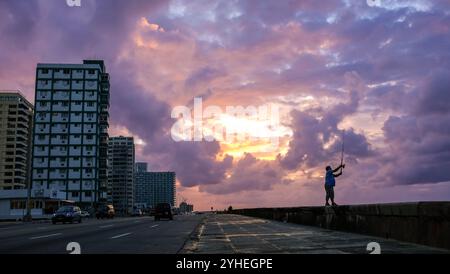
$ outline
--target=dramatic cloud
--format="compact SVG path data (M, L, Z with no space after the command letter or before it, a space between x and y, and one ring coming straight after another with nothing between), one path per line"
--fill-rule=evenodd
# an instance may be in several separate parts
M413 91L414 97L409 101L411 108L409 112L402 116L391 116L386 122L383 128L386 138L387 143L393 156L389 165L390 167L387 172L390 183L395 184L399 183L406 184L433 183L450 181L450 176L446 170L450 163L450 106L449 102L450 86L450 71L436 70L431 73L417 89Z

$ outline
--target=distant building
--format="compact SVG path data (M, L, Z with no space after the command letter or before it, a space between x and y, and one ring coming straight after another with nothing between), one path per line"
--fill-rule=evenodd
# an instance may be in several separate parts
M148 170L148 165L147 163L139 162L135 164L135 172L139 173L143 172L147 172Z
M0 190L7 190L22 189L26 188L29 183L30 175L30 167L31 155L30 157L32 134L33 105L25 99L25 97L17 91L0 91Z
M125 137L121 136L119 137L112 137L109 139L108 158L108 201L114 205L116 212L124 214L131 213L134 205L134 177L135 155L134 137Z
M180 203L179 209L181 213L190 213L194 211L194 206L192 204L188 204L185 202L181 202L183 203Z
M155 207L159 203L169 203L173 206L175 206L176 200L176 176L175 172L148 172L146 166L138 162L139 167L135 173L135 205L146 205L149 207Z
M80 205L89 206L99 202L106 201L108 124L109 110L109 75L102 60L86 60L81 64L37 64L36 83L32 167L32 188L37 191L46 190L64 192L67 200L72 200Z

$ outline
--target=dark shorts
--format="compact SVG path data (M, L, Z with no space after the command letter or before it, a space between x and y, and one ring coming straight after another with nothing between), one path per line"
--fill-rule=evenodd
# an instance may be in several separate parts
M329 199L334 199L334 186L331 186L325 185L326 194L326 198Z

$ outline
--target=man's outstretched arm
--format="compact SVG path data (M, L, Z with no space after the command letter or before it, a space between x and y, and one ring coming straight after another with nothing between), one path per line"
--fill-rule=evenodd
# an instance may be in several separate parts
M342 169L341 172L337 174L333 174L334 177L338 177L342 175Z
M335 169L334 168L333 173L338 172L341 168L345 168L345 164L344 164L342 165L341 165Z

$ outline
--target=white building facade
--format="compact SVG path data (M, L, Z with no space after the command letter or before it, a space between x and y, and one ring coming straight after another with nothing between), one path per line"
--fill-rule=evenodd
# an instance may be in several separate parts
M65 199L74 201L78 204L93 204L106 201L107 173L107 154L109 106L109 77L103 61L92 60L83 62L83 64L37 64L36 83L34 126L32 153L32 187L34 191L47 190L65 193Z

